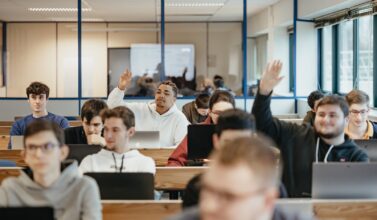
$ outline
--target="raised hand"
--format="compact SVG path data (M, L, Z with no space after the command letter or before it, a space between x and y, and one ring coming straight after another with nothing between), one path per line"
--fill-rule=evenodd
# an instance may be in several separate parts
M92 134L87 136L87 141L89 145L97 145L106 146L106 142L104 138L99 135L95 134Z
M119 80L118 87L120 90L124 90L130 85L132 77L132 74L127 68L122 75L121 75Z
M279 60L274 60L268 64L262 76L259 87L259 93L263 95L267 95L271 93L271 92L274 88L283 78L283 76L279 76L282 68L282 62Z

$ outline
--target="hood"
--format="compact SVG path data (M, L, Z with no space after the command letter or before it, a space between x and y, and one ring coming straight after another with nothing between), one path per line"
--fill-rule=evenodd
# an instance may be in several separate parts
M149 102L148 103L148 107L150 112L152 112L152 114L163 117L166 117L172 114L179 109L177 108L175 102L172 106L168 111L161 115L156 111L156 104L154 100Z

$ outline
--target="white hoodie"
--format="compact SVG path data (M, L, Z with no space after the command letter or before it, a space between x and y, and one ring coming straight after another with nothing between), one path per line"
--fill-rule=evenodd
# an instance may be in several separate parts
M111 151L104 149L95 154L86 156L82 161L79 167L80 173L93 172L145 172L155 174L156 170L155 163L153 159L149 157L143 155L136 150L131 150L125 153L121 154Z
M127 102L123 101L124 93L126 91L120 90L117 86L109 95L107 102L108 106L112 108L123 105L131 109L135 115L135 127L136 131L160 131L160 142L158 147L176 147L182 140L186 136L187 132L187 126L190 124L184 114L177 108L175 104L165 113L161 115L156 111L156 105L154 101L146 103L135 103Z

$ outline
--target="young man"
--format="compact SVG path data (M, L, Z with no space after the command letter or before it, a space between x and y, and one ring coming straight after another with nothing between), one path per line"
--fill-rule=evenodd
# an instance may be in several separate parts
M155 95L155 100L147 103L137 103L125 102L123 101L124 93L131 81L132 77L132 73L127 70L121 75L118 86L109 95L107 102L110 108L123 105L129 108L134 112L136 123L136 131L160 131L160 143L155 145L162 147L176 147L183 139L187 132L187 126L189 123L183 113L176 107L175 103L178 91L176 85L170 81L164 81L159 85Z
M27 87L26 92L29 104L32 111L32 114L22 118L14 122L10 132L10 136L17 136L24 135L27 125L34 121L38 119L42 119L52 121L59 125L62 129L69 127L69 123L68 120L61 116L56 115L47 111L46 107L49 95L49 87L43 83L37 82L33 82ZM11 144L9 141L8 148L11 149Z
M63 162L67 156L69 149L64 143L64 134L62 129L53 122L44 120L38 120L28 125L25 131L24 138L24 150L22 153L24 159L29 168L22 171L20 177L12 177L4 180L0 189L0 207L39 206L50 206L54 208L55 219L62 220L80 219L83 220L102 219L100 198L98 187L95 181L88 177L83 176L79 173L76 161L71 162L67 161Z
M209 110L209 103L210 95L207 93L202 93L197 96L195 100L186 104L182 107L182 111L190 123L195 124L197 124L203 122L207 118Z
M64 130L65 136L66 144L83 144L100 145L105 146L106 144L105 139L101 136L103 127L103 123L100 114L101 111L108 108L106 102L102 100L98 99L92 99L85 102L81 109L81 116L82 126L75 127L71 127Z
M155 174L155 164L154 160L141 154L136 150L130 150L129 145L128 147L129 138L133 136L135 132L135 116L131 110L123 106L120 106L113 109L108 109L102 112L102 119L104 122L104 136L106 143L106 147L96 154L85 157L81 163L79 168L82 173L91 172L146 172Z
M377 125L368 120L369 106L369 96L364 92L360 90L353 90L345 96L349 106L350 115L347 127L345 128L345 132L350 138L355 139L373 139L377 138Z
M233 96L229 92L225 91L218 90L213 93L209 101L209 115L205 121L199 124L209 125L207 124L217 124L217 120L220 113L226 110L230 109L234 109L235 105L235 101ZM185 166L187 161L187 155L188 151L187 146L187 134L185 137L169 157L167 166Z
M270 146L274 145L268 140L255 136L249 137L237 138L231 141L224 143L221 148L212 154L209 169L203 175L201 185L201 189L199 207L194 207L186 210L179 216L171 218L171 220L261 220L281 220L286 219L295 220L312 218L293 213L289 213L275 206L277 198L280 173L276 166L276 155Z
M310 93L307 100L308 104L311 109L311 110L307 112L306 116L304 117L303 122L308 123L313 126L314 124L315 114L316 112L316 108L319 102L324 96L324 94L320 91L317 90Z
M312 172L312 162L364 162L368 161L368 155L362 150L343 132L348 119L348 106L346 102L342 97L335 95L326 96L318 103L314 125L313 127L305 123L301 125L280 121L272 117L270 106L272 89L283 79L280 75L282 64L280 61L274 61L268 65L261 79L258 92L252 108L252 112L255 116L257 129L273 139L280 149L282 158L285 165L283 171L283 182L286 187L290 197L303 197L311 195Z

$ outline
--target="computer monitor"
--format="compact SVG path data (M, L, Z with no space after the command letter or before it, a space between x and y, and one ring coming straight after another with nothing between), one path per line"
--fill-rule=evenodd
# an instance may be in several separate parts
M159 131L136 131L134 135L129 139L129 143L127 144L131 147L129 148L160 148L160 135Z
M154 200L154 175L151 173L85 173L85 175L89 176L95 179L99 187L102 200Z
M367 140L354 140L356 144L360 147L365 150L369 158L370 162L377 162L377 139L369 139Z
M22 220L29 219L48 220L54 220L54 211L52 207L0 207L0 219L3 220Z
M212 137L215 131L215 126L213 125L206 125L196 124L194 125L188 125L188 136L187 134L188 142L188 160L196 160L207 159L213 148L213 144Z
M313 163L312 194L312 198L319 199L377 199L377 189L376 185L377 181L377 163L340 162L340 163Z
M68 159L72 159L77 160L79 164L80 164L83 159L87 156L89 155L98 153L102 148L102 146L98 145L77 144L76 144L68 144L69 150L69 154L67 158Z

